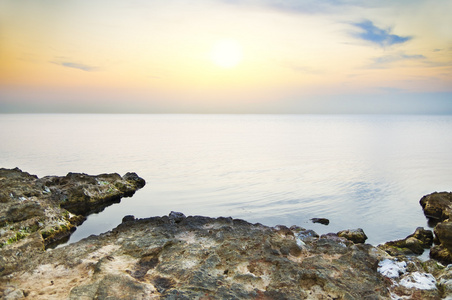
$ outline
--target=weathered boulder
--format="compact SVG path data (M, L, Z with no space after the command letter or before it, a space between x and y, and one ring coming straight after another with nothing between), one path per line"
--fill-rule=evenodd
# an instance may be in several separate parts
M452 264L452 222L440 222L435 226L434 231L436 237L439 243L439 244L431 248L430 255L431 257L443 263L448 264Z
M420 200L420 205L422 206L424 213L426 217L435 219L441 221L443 221L450 218L452 214L452 192L434 192L434 193L424 196Z
M418 227L414 233L401 240L390 241L378 246L381 249L387 252L393 256L418 254L419 255L423 253L425 248L426 249L431 247L433 243L433 234L431 230L427 230L422 227Z
M430 257L442 263L447 265L452 263L452 254L445 248L441 245L434 245L430 250Z
M436 236L439 240L441 244L442 245L447 249L452 252L452 222L441 222L435 226L434 231Z
M424 211L424 213L428 218L433 219L437 222L434 229L436 239L435 240L436 245L431 248L430 257L434 258L443 263L448 264L452 263L452 223L450 219L452 215L452 192L435 192L421 198L420 203Z
M337 234L339 237L343 237L355 243L364 243L367 239L367 237L363 230L364 229L359 228L357 229L351 229L339 231Z

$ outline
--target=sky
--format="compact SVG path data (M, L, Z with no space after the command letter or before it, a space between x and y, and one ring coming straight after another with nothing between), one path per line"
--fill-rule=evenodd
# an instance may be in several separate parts
M183 0L132 0L128 1L110 0L0 0L0 113L393 113L452 114L452 0L323 0Z

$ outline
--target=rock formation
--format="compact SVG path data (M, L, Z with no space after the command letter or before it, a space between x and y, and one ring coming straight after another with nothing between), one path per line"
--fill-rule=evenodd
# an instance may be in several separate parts
M128 173L122 177L117 174L103 174L96 176L92 176L84 174L72 173L62 177L54 176L49 176L41 178L22 171L18 169L0 169L0 275L14 267L19 258L9 245L14 244L18 247L32 251L38 251L51 244L69 237L76 227L83 222L89 213L101 211L107 206L119 201L123 197L132 195L138 189L145 185L145 181L134 173Z
M221 217L186 216L179 212L172 212L167 216L138 219L130 215L124 217L122 223L111 231L97 236L93 235L76 243L53 249L44 250L48 228L72 223L72 218L97 210L118 199L111 192L116 189L118 197L132 194L132 190L142 186L145 182L133 173L122 177L115 175L90 176L85 174L69 174L65 177L45 177L41 179L19 170L0 169L1 213L2 218L1 237L4 246L0 249L0 299L260 299L439 299L452 295L452 267L445 267L433 260L422 262L415 257L399 256L395 257L376 247L364 243L362 239L353 242L353 232L366 236L362 230L348 230L348 239L333 233L320 236L313 231L294 226L289 228L285 226L268 227L260 224L252 224L243 220ZM81 203L81 210L75 209L75 199ZM15 241L5 238L11 235L10 231L14 233ZM33 229L23 230L24 226L34 225ZM419 239L416 233L412 236Z
M434 229L435 237L435 245L431 248L430 255L433 258L443 263L448 264L452 264L452 222L451 218L452 214L452 193L448 192L435 192L421 198L420 203L424 211L424 213L429 219L433 219L437 223Z
M407 255L411 255L415 254L419 255L423 253L425 249L427 249L431 247L433 243L433 234L431 230L427 230L422 227L418 227L414 233L401 240L391 241L379 246L379 248L385 251L394 256Z
M367 244L357 244L333 234L319 236L294 231L284 226L272 228L259 224L251 224L245 221L231 218L188 217L173 213L167 216L142 219L128 218L113 230L98 236L92 236L73 244L47 251L20 265L7 278L4 291L32 299L390 299L396 295L424 299L440 299L442 291L436 287L438 283L433 275L427 274L419 260L398 261L379 249ZM395 266L399 269L390 271ZM436 271L444 276L444 272Z

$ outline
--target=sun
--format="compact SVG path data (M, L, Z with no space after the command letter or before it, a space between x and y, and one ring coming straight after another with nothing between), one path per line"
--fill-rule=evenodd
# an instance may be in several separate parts
M228 69L236 67L242 60L243 56L242 48L240 44L236 41L231 39L224 39L215 43L210 53L210 57L213 63L220 67Z

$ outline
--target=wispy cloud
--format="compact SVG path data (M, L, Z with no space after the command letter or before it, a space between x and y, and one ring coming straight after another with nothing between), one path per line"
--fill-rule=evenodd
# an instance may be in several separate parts
M223 2L234 5L248 5L265 7L276 10L289 13L312 14L329 13L333 13L337 12L338 7L348 6L352 6L361 5L360 1L352 0L325 0L321 1L315 0L302 0L304 1L296 0L222 0Z
M401 61L416 60L423 60L427 58L423 55L409 55L402 53L399 53L395 54L386 55L378 57L377 57L373 59L373 62L369 67L373 69L381 69L389 67L392 63Z
M353 23L351 24L362 31L358 33L353 33L354 37L376 44L383 47L398 44L405 43L413 38L410 36L401 36L391 33L391 29L382 29L374 25L372 21L367 20L357 23Z
M98 69L98 67L88 65L84 64L67 61L50 61L51 63L59 65L65 67L77 69L84 71L90 72L99 70Z

